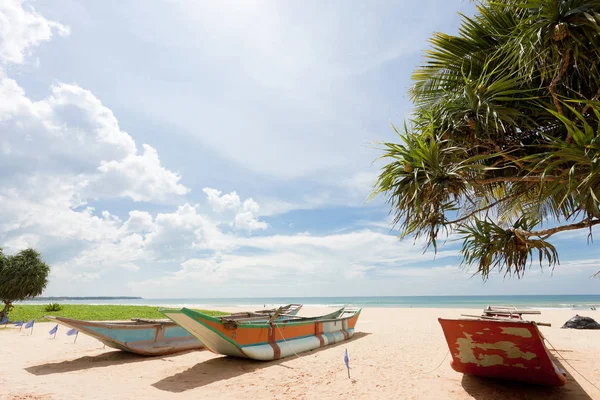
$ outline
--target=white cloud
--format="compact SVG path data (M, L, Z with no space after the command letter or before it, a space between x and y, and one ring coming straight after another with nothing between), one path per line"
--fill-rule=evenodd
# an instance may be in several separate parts
M51 87L52 95L41 106L49 106L53 119L46 124L58 127L69 125L69 117L73 116L76 123L72 124L74 132L63 131L56 134L61 138L76 139L74 145L79 147L84 144L103 145L108 145L112 156L115 149L119 149L121 155L135 154L136 150L135 142L128 134L120 129L118 122L112 111L101 103L90 91L75 85L61 83ZM79 114L71 115L74 107Z
M240 238L235 242L239 245L258 248L271 251L284 250L313 252L317 250L325 254L336 254L347 255L349 261L358 258L365 264L382 263L392 264L401 262L430 260L435 256L430 253L423 253L423 240L417 241L414 245L411 239L399 241L396 236L384 234L365 229L360 231L323 236L309 235L285 235L265 236L249 238ZM438 251L436 259L458 255L458 250L448 248Z
M140 269L138 263L156 259L149 248L152 242L161 231L161 213L155 219L148 213L133 210L126 223L108 210L98 211L88 205L90 199L106 198L115 199L126 197L136 201L164 202L168 197L186 194L190 190L179 183L180 177L162 166L157 151L149 145L143 145L143 153L139 154L134 139L121 129L115 114L91 92L73 84L58 83L50 87L50 95L40 100L31 100L20 85L0 71L0 167L2 177L0 185L0 245L11 252L33 245L43 248L58 248L66 251L67 255L54 255L53 276L64 281L88 282L100 279L97 270L123 269L134 272ZM0 4L0 63L23 63L31 49L52 37L52 31L67 35L68 27L45 19L24 3L13 0Z
M86 241L85 248L77 254L56 264L58 276L64 277L84 271L102 271L122 269L135 272L141 270L140 264L167 265L173 262L180 263L202 250L214 251L230 248L229 240L218 229L215 223L205 216L198 214L195 206L186 204L169 213L159 213L153 218L150 213L136 210L130 212L128 219L124 222L109 218L98 218L88 214L87 219L96 219L100 224L94 231L97 235L101 229L106 230L106 235L98 236ZM69 238L72 244L78 240L77 236ZM56 237L54 232L48 232L45 236ZM90 239L82 235L81 240Z
M37 13L29 3L27 11L23 6L28 3L21 0L3 0L0 4L0 63L15 63L19 64L24 62L26 56L31 49L43 42L51 39L54 31L63 36L69 35L69 28L57 22L48 20Z
M351 265L343 270L343 276L347 279L351 280L358 279L365 279L367 272L371 271L375 269L375 267L371 266L362 265L358 264L359 265Z
M244 200L243 207L243 211L248 212L254 213L258 213L260 208L257 202L256 202L251 198Z
M260 221L254 216L260 212L260 205L251 198L245 200L241 208L234 218L234 222L233 224L235 228L249 232L256 230L263 230L267 229L269 225L265 221Z
M358 198L363 199L361 200L365 202L372 192L379 173L379 171L362 171L354 174L350 177L345 179L342 179L338 185L340 188L345 188L355 195Z
M154 225L153 217L150 213L142 211L133 210L129 212L129 219L125 223L122 228L125 232L149 232Z
M457 278L457 275L465 276L465 270L457 265L445 265L447 266L435 267L412 267L414 266L388 269L381 271L381 274L386 276L403 277L408 277L439 278L443 276L450 278L453 277Z
M101 241L96 241L92 243L84 250L74 257L57 264L58 268L75 272L78 271L88 271L114 269L124 269L136 271L140 269L135 263L151 258L145 253L144 242L144 236L137 234L132 234L125 236L119 236Z
M73 271L107 269L124 269L132 271L140 270L139 263L169 263L174 261L179 263L201 250L215 251L229 248L231 245L226 237L209 218L197 213L196 207L186 203L170 213L159 213L153 218L150 213L135 210L130 212L127 221L121 222L102 220L105 224L110 224L110 234L96 239L88 243L85 249L75 256L58 264L59 269Z
M216 189L206 187L202 190L207 196L208 201L211 206L215 212L223 212L227 210L237 210L240 206L240 198L235 191L228 194L221 195L222 192Z
M132 18L127 32L154 48L177 48L174 57L185 57L185 62L172 63L168 69L156 69L153 81L133 74L125 84L147 94L132 107L181 128L181 133L188 135L233 163L267 177L276 177L284 180L302 177L311 181L341 181L353 174L367 173L371 162L380 155L366 146L370 141L395 137L388 121L402 118L408 102L402 95L405 90L408 72L397 66L413 63L422 51L431 32L455 27L457 18L455 10L474 8L470 2L444 2L441 13L439 2L431 0L417 3L379 2L363 7L346 7L343 1L334 1L324 8L319 2L309 1L300 8L292 3L278 4L260 1L232 2L207 2L181 1L166 7L161 2L144 7L149 18ZM140 3L135 1L119 11L134 16ZM363 185L352 187L353 194L364 200ZM162 74L166 72L182 77L176 84ZM151 93L164 93L164 101L156 102ZM245 59L243 65L230 63L237 58ZM211 96L205 96L206 88L214 88ZM196 129L198 119L203 120L202 129ZM174 20L180 29L171 29ZM200 68L204 73L201 78L196 74ZM385 64L397 62L394 69Z
M22 87L0 71L0 150L3 156L0 161L4 182L13 183L12 193L32 190L17 184L26 176L27 181L35 180L40 181L58 179L71 197L78 197L78 203L85 203L85 198L105 195L130 197L135 200L162 200L168 194L182 195L188 190L178 183L180 177L161 167L156 150L145 146L143 155L137 155L136 145L130 135L120 129L116 118L110 109L106 107L89 91L78 86L61 83L52 86L50 95L43 100L33 101L27 97ZM42 42L50 40L54 31L64 36L69 34L69 28L59 23L48 20L36 12L29 3L17 0L8 0L0 3L0 63L24 63L26 54ZM39 197L49 198L48 193L38 193ZM52 195L61 190L52 187ZM7 189L4 184L0 189L0 194ZM109 193L110 188L117 189L116 193Z
M263 216L271 216L275 215L284 214L290 211L295 210L308 210L318 208L319 204L312 203L308 201L300 203L301 202L291 202L273 198L271 197L267 197L261 200L261 206L258 215Z
M191 279L199 281L214 283L223 282L227 279L227 273L224 269L220 268L220 257L213 257L208 259L191 259L187 260L181 264L181 270L175 273L170 280L176 282L183 280L187 280Z
M77 181L77 177L67 176L45 176L35 175L12 184L4 180L0 185L0 227L0 238L12 237L22 231L26 231L40 235L53 237L62 240L72 240L95 241L113 237L117 234L119 223L113 219L108 219L95 215L94 208L86 207L80 210L75 210L85 205L80 195L83 184Z
M96 273L92 273L87 272L83 273L74 275L70 278L70 282L81 283L88 283L100 279L100 274Z
M242 203L240 198L235 191L223 195L219 190L207 187L202 190L207 196L207 200L215 212L220 213L230 210L235 212L236 214L233 220L232 226L236 229L248 232L256 230L263 230L268 228L268 224L263 221L259 221L256 215L260 210L259 204L251 198L247 199Z
M440 268L432 269L425 265L419 268L419 264L433 260L433 254L423 254L421 244L413 245L411 241L398 241L394 236L382 234L367 230L357 232L321 236L304 234L294 235L279 235L248 238L228 236L231 247L207 258L191 258L185 261L177 272L165 274L161 279L144 280L130 283L131 288L142 295L159 292L167 297L176 293L189 293L198 282L229 282L233 284L247 284L249 289L253 285L267 285L271 282L277 282L284 286L298 284L302 282L326 282L331 285L355 285L370 276L390 276L402 273L390 273L391 270L406 271L416 276L415 271L424 271L418 276L433 277L446 269ZM439 252L436 258L441 259L454 256L458 253L452 249ZM250 250L249 254L239 253L241 248ZM216 291L205 295L217 295Z
M242 230L248 231L250 232L256 230L263 230L268 228L268 224L266 222L255 219L252 212L248 211L249 212L241 212L235 215L234 224L235 228Z
M4 243L3 250L8 254L13 254L17 252L26 248L35 248L40 240L40 236L35 234L30 234L30 233L14 237Z
M188 193L189 189L178 183L181 177L161 166L157 151L149 145L143 144L144 152L141 156L131 154L120 161L102 161L98 170L102 173L89 184L91 192L94 196L103 197L128 197L135 201L142 201L165 200L166 196L171 194L182 195Z
M206 216L199 214L196 207L188 204L178 207L176 211L172 213L159 213L155 219L155 225L152 230L146 237L146 249L154 252L155 256L167 259L174 257L180 259L191 250L198 249L220 250L230 246L226 237L218 228L215 222L211 220Z
M574 276L585 276L590 277L600 270L600 254L592 254L596 258L584 259L578 259L565 261L556 266L552 272L552 275L559 277ZM532 272L541 273L540 268L532 268Z
M77 181L82 191L80 195L85 198L118 197L128 197L136 201L164 201L168 195L184 195L190 190L179 183L180 177L161 166L157 151L149 145L143 145L144 153L138 156L135 143L129 134L121 130L112 111L103 105L91 92L74 85L60 84L52 86L50 96L43 100L34 102L27 98L22 88L12 79L0 78L0 146L5 151L0 164L4 166L5 175L30 173L42 176L46 174L69 174L68 179Z

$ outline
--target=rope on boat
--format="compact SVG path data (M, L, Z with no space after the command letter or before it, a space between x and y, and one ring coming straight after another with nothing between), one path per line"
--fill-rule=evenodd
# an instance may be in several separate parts
M288 346L293 353L299 358L301 358L294 350L290 344L288 343L283 334L283 333L277 324L273 324L279 331L283 340Z
M544 339L550 346L570 368L578 374L586 381L596 389L600 392L600 388L593 383L580 372L571 364L567 361L563 355L552 345L546 337L544 337Z
M445 355L441 362L439 364L436 368L428 372L425 372L425 374L429 374L435 372L444 362L450 353L450 351L448 350Z

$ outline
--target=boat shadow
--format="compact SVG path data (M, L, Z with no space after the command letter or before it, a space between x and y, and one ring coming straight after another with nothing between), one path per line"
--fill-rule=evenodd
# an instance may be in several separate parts
M104 353L94 356L86 356L71 360L44 364L23 368L28 372L34 375L46 375L60 373L77 371L96 368L108 367L118 365L141 362L186 354L194 350L161 356L143 356L123 351L117 350Z
M567 385L560 387L549 387L504 380L500 380L469 375L463 375L461 383L466 392L475 399L481 400L496 399L494 400L511 399L546 400L592 400L588 393L584 390L570 372L557 360L553 361L562 369L567 371Z
M218 381L225 380L266 368L277 366L293 369L293 367L281 364L294 358L295 356L287 357L283 359L271 361L260 361L226 356L222 356L199 363L184 371L165 378L151 385L160 390L176 393L180 393L210 384ZM322 351L329 350L333 348L340 347L371 334L364 332L357 332L350 339L310 351L301 353L300 357L310 356Z

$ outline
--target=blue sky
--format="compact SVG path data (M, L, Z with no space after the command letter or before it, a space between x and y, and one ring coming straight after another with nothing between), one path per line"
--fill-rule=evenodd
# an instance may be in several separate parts
M600 293L600 281L588 278L600 268L600 253L596 244L585 244L586 232L564 233L556 239L562 262L553 272L533 267L522 282L495 274L487 283L459 268L458 243L449 241L435 257L410 238L399 241L391 229L387 206L380 200L366 201L380 167L375 142L396 139L390 123L401 124L412 108L406 96L412 70L418 65L433 31L456 33L460 12L473 14L474 4L464 1L399 1L331 2L218 1L138 1L8 0L0 4L0 204L0 246L10 254L28 245L38 248L53 268L46 295L137 295L147 297L230 297L273 296Z

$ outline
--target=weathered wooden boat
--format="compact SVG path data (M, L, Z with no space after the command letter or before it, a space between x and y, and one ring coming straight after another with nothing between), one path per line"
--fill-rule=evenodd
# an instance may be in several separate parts
M471 319L466 318L456 319L438 319L441 325L452 356L451 366L455 371L468 374L517 381L549 386L561 386L566 384L566 373L557 366L551 359L549 351L545 346L543 336L538 327L539 323L517 319L508 314L496 318L490 316L478 317Z
M482 317L505 318L522 320L524 315L538 315L542 313L537 310L522 310L517 308L513 306L487 306L483 311Z
M159 320L139 319L132 319L131 321L97 322L72 319L54 316L46 316L45 318L55 321L63 325L77 330L99 340L107 346L145 356L157 356L192 350L200 349L204 347L198 339L177 324L168 319ZM296 315L301 308L302 304L289 304L281 308L281 315ZM260 315L264 318L269 315L275 313L275 309L269 310L260 310L254 313L242 313L232 314L232 316Z
M288 304L278 308L274 308L258 310L253 312L239 312L230 314L226 317L231 318L242 318L257 317L268 318L277 312L282 316L296 316L303 306L302 304Z
M332 313L318 317L282 316L279 310L267 318L263 316L232 316L212 317L196 311L185 308L178 310L158 310L162 313L195 336L212 352L219 354L265 361L278 359L345 340L352 337L361 309L357 308L344 307Z
M203 348L202 343L176 324L169 320L158 320L134 319L130 321L96 322L51 316L44 317L55 321L65 326L76 329L80 332L96 338L107 346L145 356L158 356Z

